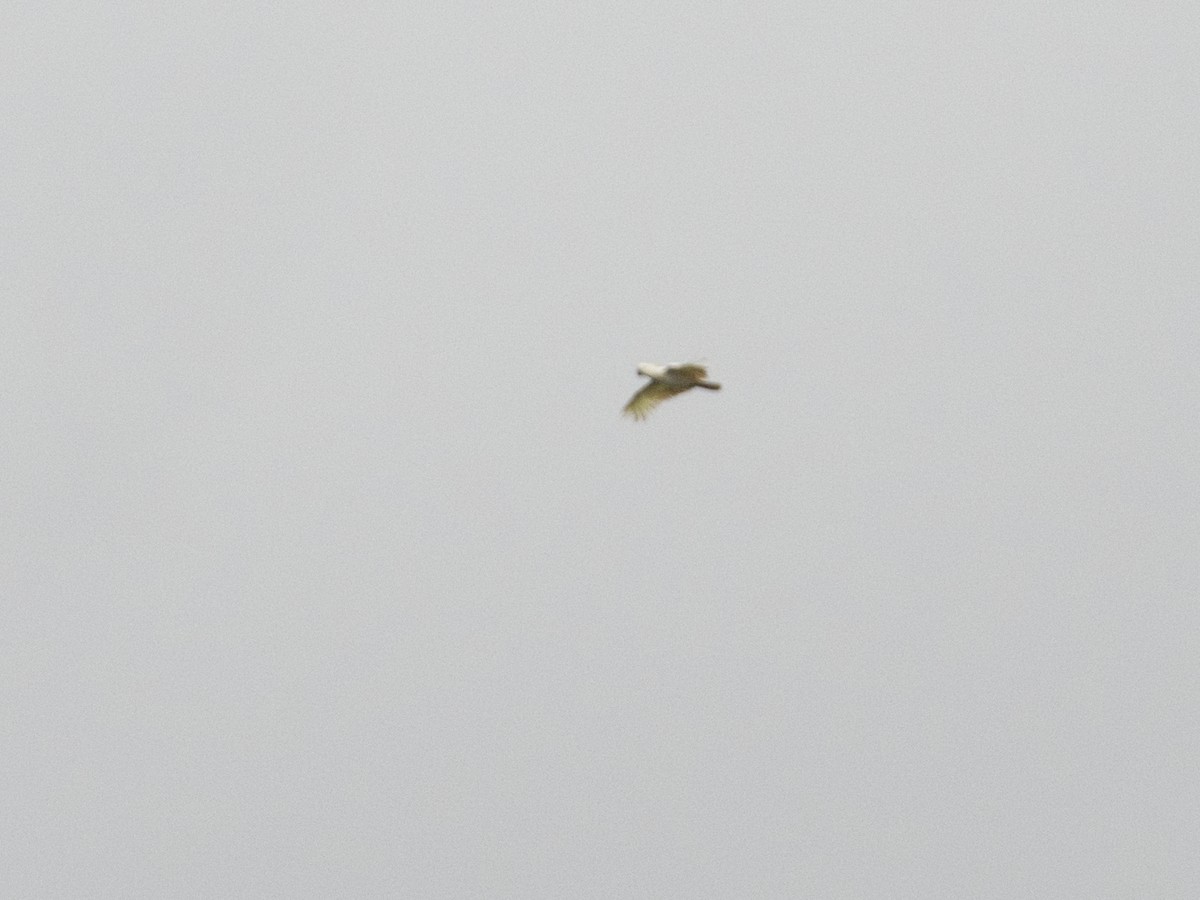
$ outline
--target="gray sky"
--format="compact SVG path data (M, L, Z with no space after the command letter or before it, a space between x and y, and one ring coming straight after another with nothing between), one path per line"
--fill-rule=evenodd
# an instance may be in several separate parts
M3 872L4 896L819 897L1194 897L1199 895L1200 465L1200 13L1194 3L931 3L301 4L93 3L12 3L0 32L0 198L8 227L0 244L0 523ZM619 417L641 362L704 358L724 391L682 395L639 424Z

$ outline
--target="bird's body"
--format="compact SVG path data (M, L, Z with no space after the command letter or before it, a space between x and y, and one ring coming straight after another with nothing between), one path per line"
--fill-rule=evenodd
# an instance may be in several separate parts
M651 379L630 400L624 408L623 413L641 421L659 404L664 400L695 387L701 387L711 390L720 390L720 384L707 380L707 372L703 366L692 363L674 363L664 366L651 363L640 363L637 368L638 373Z

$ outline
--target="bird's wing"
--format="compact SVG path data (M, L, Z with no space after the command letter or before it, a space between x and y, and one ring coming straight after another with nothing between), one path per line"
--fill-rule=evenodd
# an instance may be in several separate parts
M652 380L636 392L623 409L623 414L630 415L636 420L643 420L656 407L666 399L687 389L683 387L674 387L655 380Z

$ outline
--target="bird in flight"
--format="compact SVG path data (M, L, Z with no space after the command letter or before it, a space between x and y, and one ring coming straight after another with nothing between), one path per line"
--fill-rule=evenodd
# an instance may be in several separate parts
M640 363L637 368L638 373L651 379L629 401L623 409L623 414L632 416L636 420L642 420L664 400L697 386L711 390L720 390L720 384L707 380L706 367L693 363L673 363L665 366L649 363Z

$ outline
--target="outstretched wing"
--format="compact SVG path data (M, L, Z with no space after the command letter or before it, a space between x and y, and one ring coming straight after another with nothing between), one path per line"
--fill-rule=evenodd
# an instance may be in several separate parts
M666 399L687 389L690 385L686 387L674 387L652 379L634 395L623 409L623 414L630 415L636 420L643 420L655 408Z

